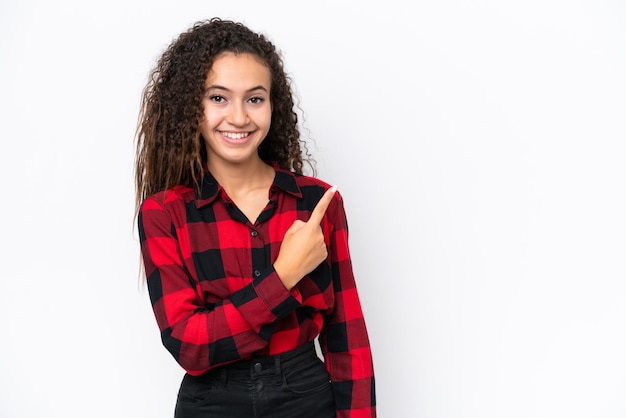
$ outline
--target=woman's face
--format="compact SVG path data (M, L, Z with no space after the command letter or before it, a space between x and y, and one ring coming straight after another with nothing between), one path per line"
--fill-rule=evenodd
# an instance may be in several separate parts
M218 164L242 164L259 159L257 149L266 136L270 128L272 108L270 100L271 78L270 70L255 57L249 54L236 55L229 51L218 56L215 60L205 82L205 94L203 98L204 116L200 123L201 133L206 143L209 167Z

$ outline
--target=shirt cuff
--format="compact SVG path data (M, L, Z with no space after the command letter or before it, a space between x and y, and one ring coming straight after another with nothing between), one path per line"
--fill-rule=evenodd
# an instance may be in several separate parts
M253 325L255 329L259 329L263 325L270 323L287 316L301 305L301 296L296 289L296 293L290 291L286 288L272 266L264 274L257 278L248 286L235 293L231 296L231 300L249 323Z
M288 315L301 305L298 296L301 297L297 289L295 294L287 289L272 266L267 273L267 277L256 279L253 283L256 292L263 301L275 316L280 319Z

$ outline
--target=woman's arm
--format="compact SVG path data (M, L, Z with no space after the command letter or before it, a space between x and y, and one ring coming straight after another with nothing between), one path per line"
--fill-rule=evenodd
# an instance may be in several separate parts
M320 342L334 390L338 418L369 417L376 417L375 382L372 357L368 335L351 263L348 241L348 231L346 217L341 197L337 193L337 204L329 208L328 218L330 225L329 255L332 268L335 304L331 314L326 318L325 325L320 336Z
M182 367L190 374L198 375L213 367L238 360L266 346L273 332L274 322L290 313L301 304L285 287L272 267L268 268L250 284L235 292L228 298L208 306L203 299L201 291L185 267L177 234L171 215L157 199L149 198L142 205L138 219L139 233L148 289L152 305L164 345Z

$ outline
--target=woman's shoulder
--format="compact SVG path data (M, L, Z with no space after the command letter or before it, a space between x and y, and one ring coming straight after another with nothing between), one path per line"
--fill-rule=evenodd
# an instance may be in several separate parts
M176 185L166 190L154 193L145 198L142 204L142 208L149 207L153 207L155 204L164 208L174 205L182 205L195 198L195 192L192 187L181 185Z
M276 176L275 180L276 184L286 190L296 194L302 193L303 195L323 193L326 189L331 188L331 184L318 177L304 174L282 168L275 164L273 165L276 172Z
M302 194L303 199L316 203L326 191L334 185L325 180L318 177L296 174L295 176L298 187ZM338 205L338 207L343 206L343 196L337 191L334 196L334 197L329 206L329 211L334 211Z
M332 185L320 178L306 175L296 175L296 181L299 186L305 187L309 186L316 187L321 187L325 189L330 188Z

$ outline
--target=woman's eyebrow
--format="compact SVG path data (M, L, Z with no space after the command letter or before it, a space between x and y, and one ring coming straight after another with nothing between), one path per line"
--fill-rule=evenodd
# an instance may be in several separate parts
M218 85L211 85L206 87L205 91L214 90L214 89L218 90L231 91L230 89L224 86ZM266 92L268 92L268 90L265 86L261 85L259 85L246 90L246 92L250 92L258 90L262 90Z

